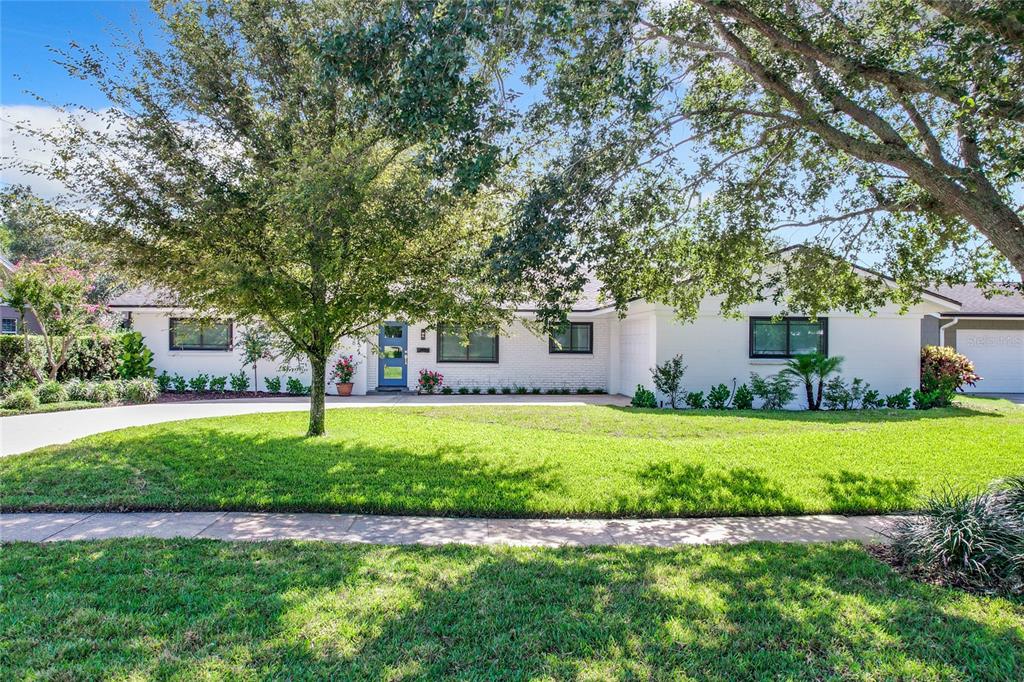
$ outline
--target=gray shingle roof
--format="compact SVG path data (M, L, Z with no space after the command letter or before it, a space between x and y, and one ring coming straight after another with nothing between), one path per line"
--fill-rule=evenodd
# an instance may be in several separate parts
M987 299L982 290L975 284L952 286L939 286L934 289L936 293L953 299L961 303L961 312L944 314L949 317L964 316L1024 316L1024 295L1006 285L1005 290L1008 295L997 294Z

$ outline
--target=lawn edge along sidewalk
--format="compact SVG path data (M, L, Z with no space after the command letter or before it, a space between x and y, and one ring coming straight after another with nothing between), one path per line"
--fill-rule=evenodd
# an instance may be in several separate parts
M356 514L213 512L154 512L84 513L0 513L0 542L43 542L140 537L167 538L199 538L239 541L301 540L349 543L446 545L450 544L532 546L603 545L671 546L757 542L834 542L839 541L884 542L897 516L852 516L830 515L648 519L498 519L360 515Z

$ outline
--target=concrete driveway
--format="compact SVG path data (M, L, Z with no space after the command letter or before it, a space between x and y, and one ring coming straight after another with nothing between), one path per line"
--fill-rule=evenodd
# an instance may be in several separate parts
M971 393L969 394L965 394L973 397L1005 399L1016 404L1024 405L1024 393Z
M122 428L198 418L291 411L306 411L309 407L309 398L257 398L178 402L98 408L0 418L0 456L18 454L48 445L64 443L86 436ZM623 396L524 396L484 395L469 397L453 395L422 396L396 393L346 397L327 396L328 409L417 406L498 405L626 405L630 400Z

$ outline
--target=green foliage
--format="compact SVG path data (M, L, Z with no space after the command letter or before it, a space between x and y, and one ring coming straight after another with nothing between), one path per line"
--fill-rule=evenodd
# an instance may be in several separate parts
M218 393L224 393L228 382L228 376L214 376L210 378L209 387L211 391Z
M41 404L64 402L69 399L68 393L64 387L57 381L47 381L40 385L36 390L36 394Z
M726 408L730 398L731 392L726 384L718 384L709 390L707 402L709 408L721 410Z
M995 490L977 495L947 487L930 498L918 514L900 518L893 532L893 549L901 560L916 569L942 578L947 582L983 591L999 590L1014 593L1024 593L1024 517L1012 502L1023 494L1019 479L1011 479L1009 483L1001 481Z
M913 394L913 389L908 387L896 394L886 396L885 401L886 407L890 409L900 409L904 410L910 408Z
M754 396L749 387L745 384L741 384L737 389L733 397L733 407L738 410L748 410L752 409L753 405Z
M303 384L298 378L288 377L286 381L286 391L288 394L297 396L306 395L309 391L309 387Z
M123 382L123 386L121 392L123 398L127 403L138 404L149 403L155 401L159 395L159 389L154 379L149 377L137 377Z
M141 377L153 377L155 372L152 366L153 353L144 342L142 334L138 332L129 332L120 335L120 352L117 370L119 377L126 380Z
M655 367L651 371L652 377L656 390L666 396L672 409L676 408L681 398L682 388L682 380L686 370L681 353Z
M968 358L949 347L928 345L921 348L921 383L919 392L922 406L918 409L949 406L957 391L961 390L964 385L974 386L981 378L975 371L973 364Z
M176 373L176 374L171 377L170 384L175 393L184 393L187 389L188 383L182 375Z
M497 393L497 389L494 387L488 387L486 391L487 395L494 395ZM550 389L549 392L551 392Z
M470 391L468 387L464 386L460 386L458 389L458 393L461 395L468 395Z
M116 403L121 397L121 387L118 381L108 380L110 381L103 381L93 384L89 392L89 400L93 402L110 403Z
M639 383L631 400L631 406L638 408L657 408L657 401L654 393Z
M74 378L65 383L64 385L69 401L90 401L92 385L88 382L84 381L80 379Z
M172 379L165 369L155 379L159 392L167 392L171 389Z
M704 393L701 391L697 391L693 392L690 392L685 395L685 404L692 409L702 409L706 407L706 399Z
M336 68L320 47L330 28L362 25L375 5L277 0L261 3L160 3L160 39L147 44L125 36L124 55L139 68L123 69L121 57L73 47L62 53L61 64L103 93L104 108L88 112L102 124L56 137L53 161L26 169L62 180L90 202L89 241L106 245L116 266L175 292L181 304L246 322L261 320L275 337L285 339L286 353L305 357L315 385L309 416L309 435L323 434L325 367L341 338L358 335L388 319L413 319L475 327L512 320L515 312L499 303L522 298L511 287L495 288L483 252L505 227L494 185L476 187L463 183L453 164L433 164L421 137L394 123L387 111L370 111L383 101L365 99L352 74ZM390 79L397 75L385 58L371 63L377 78Z
M824 388L824 408L831 410L844 410L851 409L854 404L854 400L853 395L849 387L841 376L835 376L828 381Z
M249 325L242 334L239 341L242 351L242 366L252 366L253 376L253 385L257 390L259 385L257 371L259 362L271 360L278 356L278 352L275 341L271 333L261 325Z
M756 373L751 373L750 382L752 394L762 401L761 409L768 410L776 410L783 409L795 396L792 382L787 374L781 372L765 379Z
M78 338L69 345L66 360L58 371L57 380L65 382L73 378L88 380L115 378L118 358L119 341L117 336L94 335ZM38 384L37 373L45 375L46 351L42 338L37 335L28 335L28 352L26 356L25 339L23 335L0 335L0 390L29 383Z
M824 385L829 376L838 372L844 359L840 356L827 356L818 352L796 355L787 361L787 367L781 373L803 382L805 387L808 409L817 410L821 408Z
M451 395L453 392L453 388L450 386L444 386L441 390L440 392L445 395Z
M879 391L872 389L866 388L862 400L862 409L877 409L884 406L885 402L880 395Z
M507 395L512 394L513 390L511 387L505 386L501 388L501 392L503 395Z
M40 400L30 388L20 388L13 391L3 399L2 406L4 409L15 410L31 410L39 408Z
M281 393L281 381L280 377L274 377L266 377L265 382L266 390L271 393Z
M246 392L250 387L250 383L248 377L245 372L240 371L236 373L232 373L229 377L229 381L232 391L237 392ZM292 379L289 379L289 393L292 393L291 386Z
M926 392L919 389L915 389L912 394L912 398L914 409L921 410L926 410L945 406L945 400L943 394L940 390L935 390Z
M481 393L481 388L479 387L474 387L470 390L472 394L477 395ZM534 388L535 392L539 392L539 389L535 389Z
M194 392L202 392L206 391L209 383L210 377L207 373L200 373L188 380L188 389Z

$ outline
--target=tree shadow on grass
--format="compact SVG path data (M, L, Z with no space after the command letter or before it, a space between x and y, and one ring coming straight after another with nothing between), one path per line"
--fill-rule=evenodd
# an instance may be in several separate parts
M802 504L784 491L781 485L751 467L738 467L722 471L710 470L702 465L659 462L646 465L637 474L643 493L636 499L620 498L618 506L625 510L649 514L666 513L689 516L734 514L739 513L756 515L799 512L803 510Z
M498 462L472 454L474 444L424 441L422 448L382 447L361 442L263 434L245 435L199 425L188 429L160 429L135 437L126 432L114 440L103 439L43 450L13 461L0 482L6 510L204 510L346 512L504 516L529 514L535 496L561 489L552 467Z
M830 679L856 677L879 679L947 678L981 680L1021 679L1024 669L1024 603L981 599L904 579L854 545L748 545L674 550L597 548L552 550L445 548L391 548L294 543L248 544L134 541L36 546L26 552L8 595L12 624L8 662L16 678L29 661L34 672L100 673L110 676L198 677L212 674L299 679L669 679ZM36 596L59 589L67 609L56 618L53 604Z
M829 507L838 512L856 512L860 513L883 512L911 509L915 506L919 486L918 482L911 479L895 477L886 478L865 475L843 470L835 474L827 474L822 477L825 483L824 491L830 501Z

